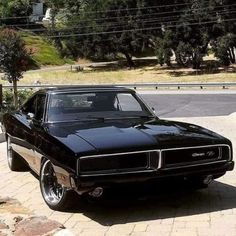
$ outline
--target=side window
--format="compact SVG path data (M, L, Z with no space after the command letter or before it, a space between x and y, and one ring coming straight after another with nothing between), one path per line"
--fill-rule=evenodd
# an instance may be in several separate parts
M45 94L39 94L37 95L36 104L35 119L38 120L42 120L43 118L45 106L46 96Z
M30 113L34 114L35 119L38 120L42 120L43 118L44 111L45 105L46 95L42 94L38 94L33 97L27 102L24 105L22 109L22 112L26 115Z
M31 113L35 115L36 109L36 103L37 95L36 95L33 97L23 105L22 109L23 113L27 115L29 113Z
M124 111L140 111L144 110L142 108L136 99L130 94L124 94L126 93L117 95L117 99L115 103L115 106L119 108L119 110Z

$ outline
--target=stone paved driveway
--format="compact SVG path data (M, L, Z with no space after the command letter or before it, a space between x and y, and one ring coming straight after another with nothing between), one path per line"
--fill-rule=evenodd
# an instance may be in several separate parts
M92 203L81 208L77 208L72 212L55 212L49 209L43 201L40 193L38 181L32 174L28 172L18 173L9 171L6 161L6 145L0 143L0 197L8 196L19 200L22 204L34 213L38 215L45 215L64 224L67 227L76 235L88 235L97 236L104 235L108 236L113 235L121 236L125 235L140 236L149 235L172 236L177 235L181 236L185 235L192 236L198 235L205 236L215 235L224 236L236 235L236 175L235 171L229 173L222 178L216 181L207 189L194 192L187 190L175 188L171 191L163 185L160 190L157 186L152 186L152 190L147 193L142 188L137 194L137 188L135 191L128 189L116 190L107 200L100 203ZM231 139L236 147L236 117L209 117L207 118L197 118L179 119L199 124L213 129L225 135ZM126 193L129 197L128 199L124 198Z

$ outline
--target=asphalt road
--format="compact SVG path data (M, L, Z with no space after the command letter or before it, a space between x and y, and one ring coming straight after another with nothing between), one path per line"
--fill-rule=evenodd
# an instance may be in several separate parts
M223 94L211 93L213 94L203 93L199 94L195 93L187 94L183 93L177 94L167 94L163 93L159 94L154 93L149 95L147 91L145 94L141 94L141 96L147 104L155 109L157 115L162 118L181 117L192 117L215 116L225 116L230 114L236 112L236 93Z

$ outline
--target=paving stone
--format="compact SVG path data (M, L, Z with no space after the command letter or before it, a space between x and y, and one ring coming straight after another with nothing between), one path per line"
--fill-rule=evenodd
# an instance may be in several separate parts
M177 230L172 232L170 235L171 236L198 236L197 231L195 230L190 230L180 229L182 230Z
M128 235L132 233L134 229L135 225L135 224L120 224L112 226L111 226L107 232L106 231L106 235L112 236L115 235Z
M91 229L86 229L88 230L82 230L82 232L78 235L83 236L104 236L106 234L106 230Z
M22 221L16 225L16 228L14 234L16 236L40 236L48 234L48 236L50 232L58 231L65 228L64 227L62 224L61 224L55 221L49 220L45 217L31 217L27 219Z
M133 231L136 232L145 232L147 230L148 224L139 223L137 224L136 224Z
M0 221L0 230L7 229L10 227L4 223Z

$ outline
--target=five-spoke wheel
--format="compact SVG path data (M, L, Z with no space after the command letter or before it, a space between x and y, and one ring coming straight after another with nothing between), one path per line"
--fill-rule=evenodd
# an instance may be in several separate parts
M42 195L46 203L51 209L56 210L64 210L68 208L71 202L71 196L75 193L71 190L69 190L65 188L65 187L58 183L57 179L52 163L48 160L44 160L41 167L40 176L40 186Z

